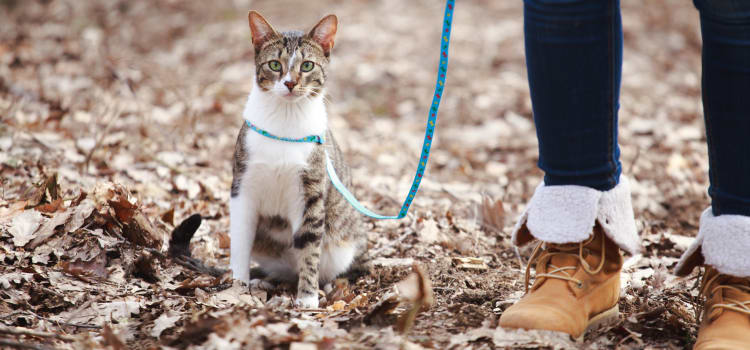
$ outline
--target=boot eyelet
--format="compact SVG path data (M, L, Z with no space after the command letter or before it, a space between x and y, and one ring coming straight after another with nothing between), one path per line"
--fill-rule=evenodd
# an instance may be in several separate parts
M581 282L579 282L575 285L580 289L584 288L583 287L583 283Z

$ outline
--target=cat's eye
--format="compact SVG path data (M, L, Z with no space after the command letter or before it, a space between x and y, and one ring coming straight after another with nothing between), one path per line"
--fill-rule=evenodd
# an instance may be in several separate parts
M273 61L268 62L269 68L273 71L277 71L275 72L281 71L282 67L281 63L280 62L276 60L271 60Z
M311 71L314 67L314 63L310 61L306 61L302 63L301 67L301 71L303 72L307 72Z

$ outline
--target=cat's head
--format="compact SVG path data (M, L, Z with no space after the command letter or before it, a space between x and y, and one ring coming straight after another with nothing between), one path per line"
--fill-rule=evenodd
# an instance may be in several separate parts
M320 95L325 85L326 79L326 70L329 63L330 52L334 45L334 40L338 21L336 15L329 15L325 17L307 33L298 31L278 32L258 13L250 10L248 17L255 54L257 86L264 91L291 102Z

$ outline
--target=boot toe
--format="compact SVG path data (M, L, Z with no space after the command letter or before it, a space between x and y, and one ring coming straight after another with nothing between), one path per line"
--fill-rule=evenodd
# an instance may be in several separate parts
M717 339L715 340L710 340L702 341L698 342L694 345L693 350L727 350L746 349L750 348L750 344L744 341L736 341L725 339Z
M534 329L554 331L566 333L574 337L580 336L583 331L582 329L577 329L576 324L580 323L569 313L565 312L558 307L551 305L527 305L522 308L509 307L500 317L499 326L505 328L512 328L529 330Z

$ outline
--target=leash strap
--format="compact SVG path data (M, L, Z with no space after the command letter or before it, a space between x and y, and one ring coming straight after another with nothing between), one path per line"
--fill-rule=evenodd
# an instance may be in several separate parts
M455 0L446 0L446 4L441 35L441 45L439 65L434 93L428 116L424 140L417 169L409 192L397 216L386 216L375 213L363 206L341 181L336 172L327 151L326 152L326 167L327 173L333 185L352 206L364 215L377 219L400 219L405 217L417 193L428 162L436 124L439 107L446 79L450 38ZM325 141L324 136L312 135L297 139L275 136L245 120L248 127L258 133L269 138L281 141L303 143L317 143L322 145Z

